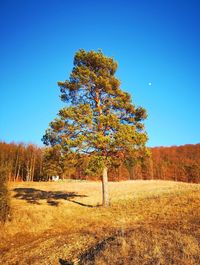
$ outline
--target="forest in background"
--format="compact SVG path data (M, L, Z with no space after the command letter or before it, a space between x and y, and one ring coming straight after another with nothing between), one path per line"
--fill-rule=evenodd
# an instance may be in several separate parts
M0 170L4 170L6 173L8 181L48 181L52 175L59 175L61 179L73 179L100 180L99 176L92 173L88 174L87 167L88 161L87 157L72 157L64 158L60 157L58 150L54 150L46 148L41 148L33 144L15 143L10 143L0 142ZM109 180L113 181L143 179L151 179L170 180L196 183L200 183L200 144L190 144L182 146L160 147L149 148L151 156L138 159L130 158L120 163L118 162L110 166L109 173Z

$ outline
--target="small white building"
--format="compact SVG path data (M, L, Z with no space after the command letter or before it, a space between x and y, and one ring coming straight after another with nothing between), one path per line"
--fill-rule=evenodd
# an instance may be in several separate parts
M59 180L59 176L58 175L56 176L52 176L52 181L58 181Z

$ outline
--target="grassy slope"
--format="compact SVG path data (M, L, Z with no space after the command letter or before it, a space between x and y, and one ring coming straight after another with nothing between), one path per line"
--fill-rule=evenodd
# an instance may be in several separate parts
M101 184L96 182L36 183L19 183L10 185L11 195L12 219L0 230L1 254L0 264L67 264L63 261L72 261L78 258L85 264L178 264L185 265L200 264L200 185L192 184L158 181L128 181L117 183L109 183L112 204L110 208L92 207L101 204Z

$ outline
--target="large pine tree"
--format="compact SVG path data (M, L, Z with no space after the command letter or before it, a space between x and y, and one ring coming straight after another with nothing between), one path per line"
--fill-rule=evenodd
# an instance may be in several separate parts
M117 69L117 63L113 58L105 56L100 50L96 52L92 51L87 52L82 49L75 54L74 61L74 66L69 79L63 82L57 82L60 88L62 101L66 102L66 107L60 110L57 118L51 122L43 138L43 142L47 145L55 146L59 146L62 155L69 153L85 154L93 160L96 160L96 164L102 171L103 205L107 206L109 202L107 183L107 171L111 160L128 156L137 150L143 149L147 140L147 136L142 122L146 117L146 112L144 108L140 107L136 107L132 104L130 95L126 92L122 91L120 87L120 81L114 76Z

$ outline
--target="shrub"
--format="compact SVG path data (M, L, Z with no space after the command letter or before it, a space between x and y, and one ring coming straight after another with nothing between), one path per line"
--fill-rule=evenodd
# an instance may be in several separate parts
M6 171L4 170L0 170L0 222L3 223L8 219L10 211L10 203L8 191L7 186L7 182Z

